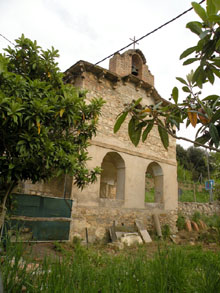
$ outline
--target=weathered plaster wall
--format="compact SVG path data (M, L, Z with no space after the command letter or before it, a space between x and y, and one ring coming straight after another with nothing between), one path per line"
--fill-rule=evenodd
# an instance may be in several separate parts
M71 194L72 186L72 177L67 175L66 176L61 176L54 178L47 182L39 182L35 184L33 184L29 181L21 182L17 188L14 192L19 193L23 193L33 195L39 195L51 197L70 198Z

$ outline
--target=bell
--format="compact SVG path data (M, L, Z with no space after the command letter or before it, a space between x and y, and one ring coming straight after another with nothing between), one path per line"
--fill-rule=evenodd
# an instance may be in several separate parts
M132 66L132 74L136 76L138 75L138 70L133 64Z

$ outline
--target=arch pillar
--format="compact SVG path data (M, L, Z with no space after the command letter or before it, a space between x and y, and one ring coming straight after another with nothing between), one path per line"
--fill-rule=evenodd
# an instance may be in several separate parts
M125 192L125 207L128 208L141 208L141 209L145 207L145 201L144 203L145 197L144 198L145 182L145 166L143 158L139 157L134 157L129 155L125 155L127 156L124 156L126 164L126 171Z

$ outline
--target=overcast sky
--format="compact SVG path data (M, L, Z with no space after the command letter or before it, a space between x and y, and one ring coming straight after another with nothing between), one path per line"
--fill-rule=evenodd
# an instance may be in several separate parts
M95 63L128 44L134 35L137 39L191 7L191 0L159 0L155 1L143 0L113 0L109 1L99 0L59 0L0 0L0 33L12 41L21 36L22 32L27 37L33 40L37 40L38 44L45 49L53 46L59 50L60 56L58 61L62 72L79 60L83 60ZM182 61L179 61L180 54L187 48L192 46L196 43L197 39L190 31L185 28L187 22L197 19L196 14L192 11L148 37L139 42L138 48L144 53L150 70L155 77L155 86L160 95L167 100L174 86L180 86L180 83L174 78L178 76L184 77L190 70L190 66L182 67ZM216 89L220 86L219 80L217 80L215 87L208 87L206 94L217 93ZM10 44L0 36L0 52ZM181 135L187 135L192 137L193 130L191 128L186 132L181 130ZM98 65L108 68L108 60ZM182 143L184 147L190 146Z

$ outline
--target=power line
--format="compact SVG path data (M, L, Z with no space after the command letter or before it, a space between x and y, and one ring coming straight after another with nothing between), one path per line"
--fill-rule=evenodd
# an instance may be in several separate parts
M10 40L0 33L0 36L10 43L14 46L16 45L12 42Z
M114 53L110 55L95 63L94 66L99 64L108 59L112 57L116 54L120 52L141 40L154 33L160 29L174 21L190 11L193 10L193 7L190 8L167 22L160 26L148 33L144 35L138 39L130 43L124 47L120 49ZM206 1L204 0L203 0L198 3L199 4L201 4Z
M194 9L191 7L183 12L172 19L163 24L155 29L139 38L140 39L135 40L122 48L113 53L99 61L94 64L93 66L95 66L112 57L116 54L124 50L134 44L159 30L169 24L173 22L179 18ZM2 37L14 46L16 45L4 36L1 33L0 36ZM201 4L206 1L204 0L203 0L198 3L199 4Z

